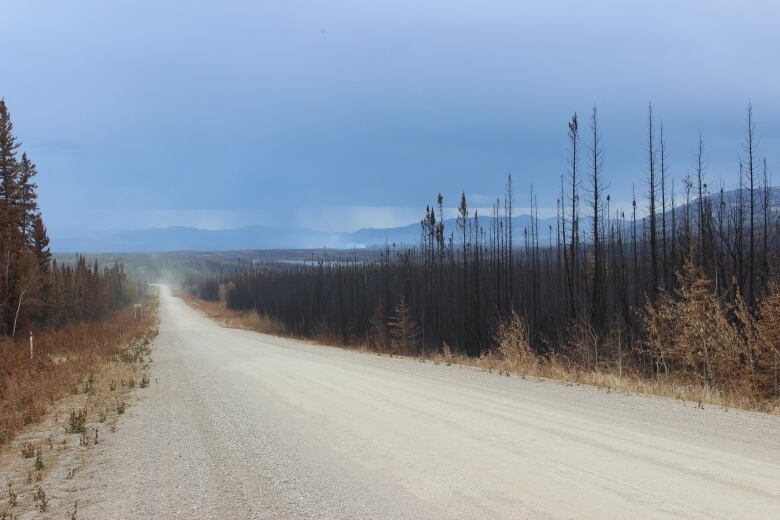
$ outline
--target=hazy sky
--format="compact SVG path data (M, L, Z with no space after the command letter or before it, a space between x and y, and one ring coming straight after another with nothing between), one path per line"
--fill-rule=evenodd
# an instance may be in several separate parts
M592 106L598 104L605 153L604 172L613 199L628 206L633 182L644 195L646 108L650 100L664 126L673 176L680 180L689 170L699 129L704 137L711 181L735 182L748 98L753 102L762 151L773 166L780 162L780 70L778 66L780 1L492 1L488 0L300 1L4 0L0 6L0 93L10 107L19 139L38 165L41 203L53 235L82 234L97 229L176 225L228 227L255 223L337 229L415 222L440 190L453 206L462 189L478 207L501 193L508 172L516 179L516 206L528 206L528 190L532 182L541 206L554 207L560 175L566 170L566 122L576 110L584 123Z

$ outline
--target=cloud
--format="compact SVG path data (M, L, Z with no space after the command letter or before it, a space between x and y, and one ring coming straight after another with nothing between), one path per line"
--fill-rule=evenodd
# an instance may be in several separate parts
M780 2L756 0L747 8L734 2L695 0L541 2L449 0L377 2L346 0L308 3L304 10L296 2L192 1L183 10L179 2L141 0L135 2L7 0L0 18L0 44L4 69L21 72L3 76L0 93L9 103L18 136L39 168L40 204L51 229L194 225L217 228L254 224L300 226L341 230L415 223L440 190L451 207L463 189L471 206L486 215L512 173L519 214L533 184L542 215L551 216L567 164L566 121L577 110L583 124L581 171L587 172L587 116L594 103L598 104L605 155L604 176L614 200L629 200L634 183L644 208L646 106L652 99L669 147L669 174L680 182L692 164L691 152L701 128L709 162L708 179L735 184L747 99L753 100L763 154L775 165L780 147L780 68L774 67Z
M302 227L330 231L352 231L362 228L380 228L404 226L420 221L424 215L424 208L418 207L390 206L375 206L347 205L345 206L331 206L307 208L297 208L293 213L292 223L294 227Z

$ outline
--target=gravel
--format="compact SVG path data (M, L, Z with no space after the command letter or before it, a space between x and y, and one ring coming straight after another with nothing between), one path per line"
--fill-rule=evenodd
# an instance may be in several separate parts
M162 288L160 334L154 346L151 385L101 445L92 462L72 480L79 496L79 519L136 518L426 519L437 518L616 518L757 519L780 518L780 417L687 404L660 398L601 391L589 387L487 374L478 370L363 354L223 327L208 319Z

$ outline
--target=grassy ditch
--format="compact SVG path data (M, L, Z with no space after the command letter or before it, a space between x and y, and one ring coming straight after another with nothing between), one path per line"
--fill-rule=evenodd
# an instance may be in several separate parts
M0 446L0 482L4 496L0 500L0 519L15 519L31 511L51 514L58 513L76 519L78 505L69 498L73 494L69 482L87 464L90 452L115 430L134 392L150 385L151 346L158 329L157 298L149 297L144 302L144 318L134 316L132 307L120 311L104 322L76 324L55 332L47 332L36 336L34 358L29 358L29 345L7 342L0 346L0 365L2 372L0 399L0 423L3 437Z
M97 374L109 364L116 364L140 356L137 350L139 343L148 343L156 332L157 325L156 298L148 297L143 303L147 310L142 318L135 316L132 306L119 311L105 321L73 324L56 331L47 331L34 335L34 352L31 360L28 338L24 337L14 342L6 340L0 343L0 448L12 440L18 431L28 425L41 421L46 415L52 404L66 395L93 394L97 391Z

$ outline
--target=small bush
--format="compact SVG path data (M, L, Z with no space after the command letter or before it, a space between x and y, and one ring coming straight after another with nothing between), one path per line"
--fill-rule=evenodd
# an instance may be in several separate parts
M24 442L26 443L23 443L21 449L21 453L24 458L32 458L35 454L35 448L32 443L28 442Z
M15 507L17 504L18 495L13 490L13 486L12 482L8 482L8 506L11 507Z
M46 512L48 508L48 503L45 492L41 486L37 486L35 493L33 495L34 508L41 512Z
M94 393L94 387L95 379L94 374L90 374L87 379L84 386L83 391L84 394L90 394L90 395Z
M149 378L147 374L143 374L140 383L140 388L144 388L148 387L150 382Z
M116 410L119 415L124 414L125 412L126 405L124 401L121 401L117 403L117 407Z
M45 467L42 457L40 448L39 447L36 451L36 457L34 465L34 467L36 471L40 471L44 469Z
M86 429L86 423L87 415L86 410L82 409L77 412L73 410L70 415L68 426L66 429L67 433L76 434L83 433Z
M497 367L499 371L522 373L532 373L538 362L538 358L532 349L528 340L528 330L524 319L513 311L508 319L498 323L494 336L497 352L503 362Z

